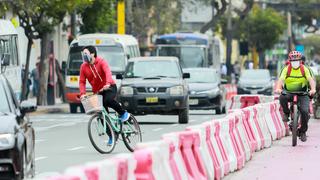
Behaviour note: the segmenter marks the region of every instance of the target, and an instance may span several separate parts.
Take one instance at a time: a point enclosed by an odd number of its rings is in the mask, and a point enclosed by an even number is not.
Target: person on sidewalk
[[[117,87],[115,82],[112,78],[112,74],[108,64],[106,60],[99,56],[97,56],[97,52],[95,46],[87,46],[83,48],[82,54],[83,58],[83,62],[80,68],[80,78],[79,82],[80,94],[80,98],[84,97],[86,93],[86,79],[91,84],[93,93],[99,94],[103,96],[103,105],[105,108],[110,107],[116,111],[119,115],[119,119],[123,122],[127,121],[130,116],[128,112],[124,110],[120,103],[115,100],[117,92]],[[110,138],[108,144],[112,144],[112,139]]]
[[[299,51],[291,51],[288,56],[289,62],[287,66],[282,69],[276,89],[276,93],[280,94],[279,100],[284,113],[283,121],[288,122],[289,118],[290,111],[288,107],[288,102],[293,100],[293,96],[295,96],[289,92],[304,92],[308,91],[310,86],[310,90],[309,93],[311,97],[316,93],[315,86],[315,82],[311,75],[309,69],[304,65],[303,65],[301,61],[302,55]],[[308,121],[310,117],[309,112],[309,102],[310,100],[308,95],[299,95],[298,98],[299,107],[301,115],[301,126],[299,129],[299,133],[301,141],[305,142],[307,139],[306,133],[308,129]],[[289,94],[287,94],[282,91],[283,85],[285,90]]]
[[[30,75],[33,81],[33,86],[32,88],[33,92],[33,96],[36,97],[38,96],[39,86],[40,82],[39,84],[40,79],[39,74],[39,67],[40,57],[38,57],[38,59],[36,63],[36,67],[31,71],[31,75]]]

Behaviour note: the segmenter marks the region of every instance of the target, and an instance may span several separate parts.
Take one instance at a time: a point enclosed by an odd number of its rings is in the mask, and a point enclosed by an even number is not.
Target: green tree
[[[83,23],[80,28],[81,33],[85,34],[88,33],[104,32],[104,33],[113,31],[112,28],[115,23],[116,25],[116,16],[115,16],[117,4],[117,0],[94,0],[91,6],[88,7],[84,9],[84,10],[81,14]]]
[[[244,38],[248,40],[250,47],[255,47],[259,55],[260,66],[264,66],[264,54],[265,50],[270,49],[277,43],[286,26],[285,18],[280,14],[273,9],[269,8],[262,10],[259,6],[255,5],[252,10],[249,14],[244,20],[241,26],[241,30],[244,36]]]
[[[40,93],[37,99],[37,105],[43,105],[47,104],[47,98],[48,62],[48,55],[50,35],[54,30],[57,25],[62,22],[63,19],[68,12],[72,12],[74,9],[78,9],[86,6],[91,3],[91,0],[27,0],[29,1],[21,0],[16,0],[14,1],[10,1],[0,2],[0,7],[4,7],[3,9],[7,10],[11,10],[19,17],[20,25],[24,28],[26,37],[28,38],[27,54],[26,61],[26,68],[25,75],[23,79],[23,90],[22,99],[25,99],[25,92],[26,88],[27,76],[29,72],[29,65],[31,48],[34,39],[41,39],[40,73]]]

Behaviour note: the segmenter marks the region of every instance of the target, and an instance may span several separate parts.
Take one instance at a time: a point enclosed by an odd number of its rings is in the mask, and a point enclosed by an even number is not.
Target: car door
[[[29,118],[27,116],[21,117],[19,116],[21,115],[19,102],[18,102],[14,93],[9,83],[7,82],[8,87],[9,91],[10,97],[9,97],[17,117],[17,119],[19,119],[18,123],[23,134],[25,139],[26,151],[26,159],[28,164],[31,160],[32,160],[34,152],[35,143],[34,130],[30,121],[29,122]]]

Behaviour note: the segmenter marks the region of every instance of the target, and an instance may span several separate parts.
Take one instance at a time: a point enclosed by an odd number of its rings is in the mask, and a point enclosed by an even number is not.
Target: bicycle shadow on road
[[[161,125],[165,125],[178,124],[177,122],[159,122],[155,121],[151,122],[147,121],[142,122],[144,121],[138,121],[139,123],[139,125],[155,125],[157,124]]]

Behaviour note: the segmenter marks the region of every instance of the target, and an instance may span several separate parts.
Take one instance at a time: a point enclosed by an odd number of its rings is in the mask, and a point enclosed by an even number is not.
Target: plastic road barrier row
[[[68,168],[63,174],[46,178],[52,180],[159,180],[219,180],[230,173],[243,168],[248,161],[253,157],[254,153],[262,149],[271,147],[274,140],[278,140],[285,136],[288,128],[282,120],[280,105],[278,101],[260,103],[253,105],[252,102],[268,101],[273,98],[263,98],[256,96],[235,96],[235,98],[242,97],[245,108],[230,110],[227,116],[220,119],[216,119],[197,125],[187,127],[185,131],[169,133],[163,135],[161,140],[144,143],[139,143],[133,154],[123,154],[117,155],[102,161],[88,163],[82,166],[76,166]]]

